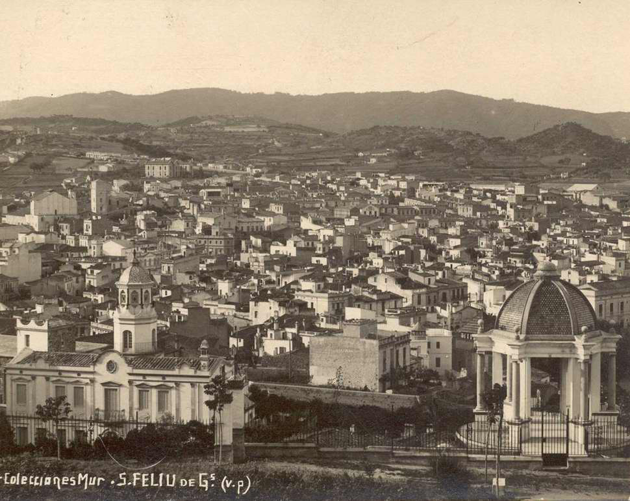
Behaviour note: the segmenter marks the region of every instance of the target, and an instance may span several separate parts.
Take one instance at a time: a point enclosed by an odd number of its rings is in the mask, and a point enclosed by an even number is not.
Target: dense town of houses
[[[70,185],[16,197],[3,213],[0,229],[0,362],[3,366],[2,402],[10,412],[29,412],[48,395],[67,395],[79,414],[138,412],[155,418],[165,413],[192,420],[206,412],[200,386],[213,372],[235,372],[240,365],[307,352],[309,384],[388,392],[394,370],[414,365],[435,370],[444,377],[467,377],[476,370],[472,335],[492,320],[511,293],[533,274],[539,261],[552,260],[563,279],[580,288],[601,320],[624,325],[630,321],[630,227],[629,198],[608,194],[595,184],[580,184],[562,188],[546,188],[532,184],[472,184],[425,182],[403,175],[313,172],[293,175],[288,183],[282,176],[247,172],[201,178],[186,176],[187,168],[171,158],[147,162],[144,180],[108,180],[82,175]]]

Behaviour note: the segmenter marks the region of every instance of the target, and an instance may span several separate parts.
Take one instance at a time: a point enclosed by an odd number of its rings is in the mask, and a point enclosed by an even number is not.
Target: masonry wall
[[[375,406],[388,410],[414,406],[418,401],[417,397],[410,395],[389,394],[352,390],[338,390],[331,388],[325,388],[301,385],[259,382],[251,383],[274,394],[283,396],[294,400],[303,401],[311,401],[316,398],[326,403],[338,403],[343,405],[360,406],[364,405]]]
[[[340,383],[344,387],[360,389],[366,387],[373,391],[378,391],[379,387],[378,374],[378,360],[379,349],[377,340],[352,338],[341,336],[314,337],[310,343],[310,370],[311,382],[316,385],[324,385],[335,379],[339,371],[343,379]]]

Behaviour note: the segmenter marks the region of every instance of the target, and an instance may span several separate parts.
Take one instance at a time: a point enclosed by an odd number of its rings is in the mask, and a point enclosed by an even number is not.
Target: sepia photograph
[[[629,500],[630,492],[630,2],[614,0],[0,0],[0,499],[67,501],[241,500],[261,501],[570,500]]]

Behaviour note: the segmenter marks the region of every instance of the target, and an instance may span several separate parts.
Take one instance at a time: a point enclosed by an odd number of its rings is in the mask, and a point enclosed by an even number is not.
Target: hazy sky
[[[344,91],[429,91],[447,88],[479,95],[595,111],[630,111],[630,0],[412,0],[408,1],[362,0],[268,0],[250,1],[226,0],[0,0],[0,101],[38,95],[56,96],[70,93],[114,90],[135,94],[156,93],[177,88],[218,87],[247,92],[285,92],[295,94],[317,94]]]

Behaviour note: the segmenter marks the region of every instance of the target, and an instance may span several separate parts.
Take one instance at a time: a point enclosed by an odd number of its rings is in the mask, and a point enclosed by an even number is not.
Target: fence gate
[[[570,445],[569,432],[569,415],[561,413],[547,412],[540,410],[540,430],[536,430],[536,425],[533,431],[540,431],[541,443],[541,451],[543,467],[568,467],[569,445]]]

